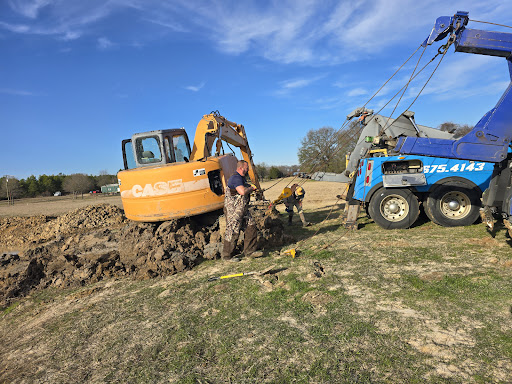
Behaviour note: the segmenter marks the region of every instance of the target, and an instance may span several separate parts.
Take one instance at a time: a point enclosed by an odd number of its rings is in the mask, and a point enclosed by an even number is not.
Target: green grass
[[[7,307],[3,309],[2,310],[2,315],[5,316],[7,315],[15,309],[19,304],[19,302],[15,302],[13,303]]]
[[[196,272],[148,281],[121,280],[108,287],[104,282],[74,290],[45,290],[5,309],[0,320],[1,361],[6,362],[0,377],[0,382],[104,383],[226,383],[434,383],[499,382],[505,380],[512,366],[512,314],[512,270],[506,263],[510,258],[510,247],[501,245],[499,236],[494,244],[480,225],[464,228],[443,228],[427,223],[403,231],[386,231],[367,220],[360,231],[345,233],[335,220],[323,223],[317,237],[309,238],[318,228],[291,227],[290,231],[303,240],[298,246],[300,253],[296,258],[274,254],[268,257],[235,264],[207,260],[196,268]],[[208,276],[264,269],[276,265],[274,272],[257,278],[244,277],[208,282]],[[319,262],[325,272],[316,277],[314,262]],[[342,235],[342,239],[326,249],[321,248]]]

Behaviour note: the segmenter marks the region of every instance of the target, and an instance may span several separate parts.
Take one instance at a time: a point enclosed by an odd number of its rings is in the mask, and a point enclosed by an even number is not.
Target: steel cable
[[[512,26],[505,25],[491,22],[481,21],[471,19],[467,19],[470,21],[480,23],[488,24],[504,27],[508,28],[512,28]]]
[[[370,98],[363,106],[363,107],[367,105],[384,87],[403,67],[417,52],[421,46],[421,44],[404,62],[386,81]],[[336,131],[327,139],[327,144],[323,147],[324,150],[334,143],[335,143],[338,138],[334,137],[341,132],[348,122],[349,120],[347,119],[340,128]],[[319,157],[322,152],[321,149],[313,159],[308,160],[308,162],[302,166],[308,166],[315,160]],[[297,177],[296,175],[286,186],[292,183]],[[265,190],[268,190],[274,186],[279,183],[275,183],[275,184]],[[312,174],[318,170],[312,170],[309,174]],[[334,157],[332,155],[330,158]]]

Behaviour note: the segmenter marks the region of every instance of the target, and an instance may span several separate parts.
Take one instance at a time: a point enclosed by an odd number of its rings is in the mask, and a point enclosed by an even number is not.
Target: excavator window
[[[122,141],[123,160],[124,164],[124,168],[125,170],[129,169],[136,168],[136,163],[131,140],[127,139]]]
[[[160,149],[160,139],[156,136],[146,136],[148,137],[136,138],[136,149],[137,159],[140,164],[147,164],[158,163],[162,161],[162,157]]]
[[[185,135],[175,135],[172,139],[172,145],[174,152],[176,162],[188,162],[190,157],[190,150]]]

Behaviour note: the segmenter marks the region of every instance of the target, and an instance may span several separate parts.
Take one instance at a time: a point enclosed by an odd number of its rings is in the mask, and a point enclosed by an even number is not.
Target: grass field
[[[16,199],[13,205],[8,205],[6,200],[0,202],[0,217],[25,216],[47,215],[52,216],[57,216],[78,208],[93,204],[106,203],[122,207],[120,195],[85,194],[83,196],[79,195],[76,199],[71,195]]]
[[[335,202],[339,186],[327,183],[306,182],[306,217],[316,224],[310,227],[291,226],[288,231],[297,238],[298,257],[292,258],[276,249],[260,259],[231,263],[217,260],[203,262],[191,271],[163,278],[143,281],[111,280],[72,290],[45,290],[15,303],[0,315],[0,382],[103,383],[440,383],[511,383],[512,359],[512,260],[509,240],[501,229],[493,239],[482,224],[461,228],[443,228],[422,220],[409,230],[385,231],[366,218],[361,218],[359,231],[349,231],[340,226],[341,205],[337,205],[328,219],[324,220]],[[209,277],[241,272],[259,271],[273,267],[267,275],[241,277],[208,282]],[[266,195],[271,198],[278,195],[282,186],[278,185]]]

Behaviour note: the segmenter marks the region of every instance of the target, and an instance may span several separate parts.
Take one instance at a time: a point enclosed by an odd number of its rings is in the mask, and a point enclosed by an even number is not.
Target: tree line
[[[274,179],[296,175],[299,172],[310,173],[318,171],[340,173],[345,170],[345,157],[355,146],[359,137],[360,127],[357,122],[352,122],[346,130],[338,133],[334,127],[324,127],[309,130],[303,139],[297,153],[300,165],[268,165],[264,162],[255,165],[260,179]],[[0,200],[7,200],[7,191],[12,198],[50,196],[58,191],[72,193],[85,193],[91,190],[98,190],[104,185],[117,183],[117,175],[109,175],[107,171],[101,171],[99,176],[80,174],[65,175],[61,173],[57,175],[41,175],[37,178],[33,175],[23,179],[0,177]],[[437,127],[441,130],[454,133],[456,138],[463,136],[474,127],[467,125],[462,125],[451,122],[444,122]]]
[[[117,183],[117,175],[110,175],[105,171],[101,171],[99,176],[91,175],[87,175],[79,173],[70,175],[65,175],[61,173],[57,175],[41,175],[38,177],[32,175],[24,179],[18,179],[14,177],[8,177],[4,176],[0,178],[0,200],[6,200],[8,195],[13,198],[35,197],[44,196],[52,196],[56,191],[72,193],[86,193],[92,190],[100,190],[101,186],[109,184]]]
[[[276,166],[274,165],[270,166],[263,162],[255,165],[259,178],[263,180],[266,179],[274,179],[291,176],[295,174],[299,171],[299,165],[280,165]]]
[[[339,132],[334,128],[329,126],[316,129],[309,130],[303,139],[297,153],[300,164],[297,168],[302,172],[311,173],[318,171],[327,172],[342,173],[346,167],[346,155],[353,150],[357,143],[362,128],[357,121],[352,121],[347,128]],[[473,129],[473,126],[465,124],[463,125],[451,122],[445,122],[436,127],[442,131],[446,131],[454,134],[454,138],[458,138],[464,135]]]

